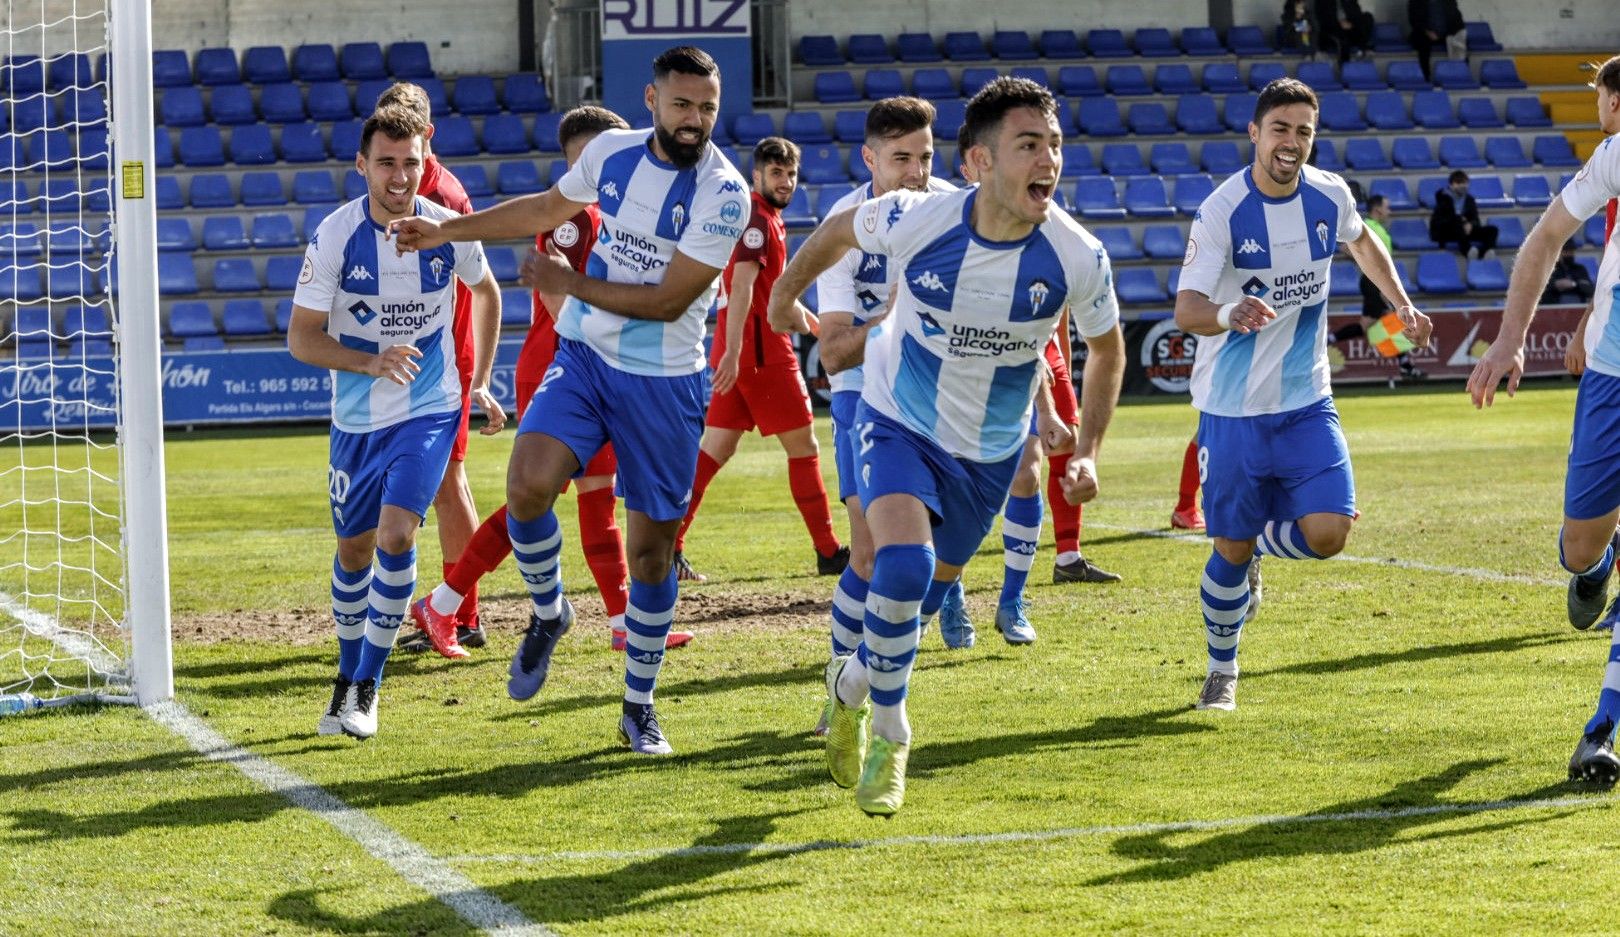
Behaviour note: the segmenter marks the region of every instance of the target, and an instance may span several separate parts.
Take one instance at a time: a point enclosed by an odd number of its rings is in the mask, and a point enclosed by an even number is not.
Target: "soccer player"
[[[598,586],[610,621],[611,646],[615,651],[626,648],[624,617],[627,600],[627,570],[621,533],[616,521],[613,488],[615,461],[610,443],[593,455],[576,484],[580,537],[586,562]],[[458,640],[465,632],[455,625],[460,609],[475,596],[479,580],[498,566],[512,552],[504,504],[480,525],[462,555],[431,594],[411,605],[411,614],[425,640],[447,658],[467,656]],[[555,320],[562,299],[533,293],[531,324],[514,370],[518,421],[554,358],[558,342]],[[599,210],[592,204],[558,228],[536,237],[536,250],[549,254],[554,244],[574,269],[583,273],[600,228]],[[575,164],[582,149],[604,129],[629,129],[624,119],[604,108],[584,105],[565,114],[558,127],[559,140],[568,166]],[[691,641],[691,632],[671,632],[666,646],[677,647]]]
[[[684,556],[684,540],[710,481],[734,454],[743,433],[757,427],[762,436],[776,436],[787,456],[789,487],[816,551],[818,575],[840,574],[848,564],[849,548],[840,544],[834,532],[820,466],[810,398],[791,337],[773,332],[765,322],[765,309],[771,288],[787,261],[786,232],[781,216],[797,188],[800,151],[796,144],[775,136],[762,139],[753,150],[751,213],[741,239],[722,278],[719,323],[710,354],[713,393],[708,409],[689,506],[674,545],[677,575],[686,580],[704,581]]]
[[[333,417],[328,475],[330,504],[338,545],[332,569],[332,600],[341,655],[332,697],[317,732],[368,738],[377,732],[377,687],[415,585],[415,533],[443,479],[461,416],[452,314],[457,277],[472,290],[475,345],[471,394],[497,432],[506,418],[488,390],[494,348],[487,339],[500,317],[498,285],[487,274],[479,242],[449,242],[415,256],[399,257],[387,242],[387,224],[412,215],[448,220],[454,213],[417,196],[425,159],[427,124],[409,107],[381,107],[364,125],[355,166],[367,179],[367,194],[339,208],[321,223],[309,244],[295,294],[288,334],[289,351],[302,362],[333,371]]]
[[[1615,294],[1620,291],[1620,254],[1612,237],[1605,247],[1598,274],[1593,306],[1585,334],[1585,371],[1578,390],[1565,485],[1564,519],[1559,542],[1560,563],[1571,573],[1566,606],[1571,624],[1584,631],[1602,614],[1620,540],[1615,527],[1620,508],[1620,322],[1615,316]],[[1612,135],[1600,143],[1589,160],[1547,208],[1522,245],[1511,278],[1500,332],[1471,374],[1468,386],[1475,407],[1492,405],[1498,382],[1506,376],[1508,395],[1515,394],[1522,372],[1525,339],[1540,296],[1561,245],[1620,191],[1620,145]],[[1620,631],[1616,629],[1594,715],[1588,720],[1568,765],[1569,777],[1610,786],[1620,779],[1620,761],[1613,749],[1616,725],[1620,722]],[[1600,65],[1593,78],[1600,127],[1609,135],[1620,131],[1620,55]]]
[[[1427,343],[1432,323],[1412,306],[1381,241],[1360,221],[1351,192],[1340,177],[1305,164],[1315,138],[1318,104],[1313,90],[1295,79],[1277,79],[1262,89],[1248,131],[1256,152],[1253,166],[1228,178],[1202,204],[1191,227],[1175,308],[1177,326],[1199,336],[1190,390],[1201,417],[1197,433],[1207,529],[1214,542],[1199,588],[1208,643],[1207,677],[1195,706],[1200,709],[1235,709],[1238,635],[1246,618],[1252,617],[1251,594],[1258,582],[1258,553],[1292,559],[1323,559],[1342,551],[1355,511],[1351,462],[1331,396],[1325,337],[1330,265],[1339,242],[1384,295],[1394,298],[1407,336],[1417,344]]]
[[[704,324],[718,278],[743,232],[747,184],[709,139],[719,111],[720,73],[711,56],[695,47],[674,47],[657,56],[644,100],[655,121],[651,131],[604,131],[584,149],[578,161],[551,189],[445,222],[422,217],[395,223],[399,250],[425,250],[454,239],[531,236],[557,228],[594,202],[601,211],[601,227],[584,275],[551,258],[529,265],[524,282],[546,295],[568,295],[557,323],[559,348],[520,424],[508,472],[508,531],[534,606],[529,627],[509,669],[508,695],[529,700],[545,682],[553,649],[574,618],[563,591],[558,558],[562,538],[552,506],[559,491],[607,441],[613,443],[628,519],[627,542],[631,581],[627,609],[626,692],[618,732],[637,754],[671,754],[654,710],[654,692],[678,593],[672,550],[695,472],[704,411]]]
[[[1178,488],[1178,498],[1172,512],[1170,524],[1171,528],[1192,531],[1205,530],[1205,518],[1198,505],[1198,492],[1200,485],[1200,467],[1198,461],[1199,446],[1196,433],[1185,448]]]
[[[988,531],[1005,498],[1026,440],[1043,351],[1068,304],[1089,347],[1080,438],[1065,473],[1065,497],[1076,504],[1096,495],[1095,457],[1118,394],[1125,356],[1107,256],[1100,244],[1051,200],[1063,167],[1056,102],[1046,89],[1026,79],[998,78],[985,86],[965,109],[974,142],[968,154],[981,185],[950,194],[897,191],[826,219],[793,259],[772,294],[770,316],[773,327],[807,329],[792,300],[852,248],[883,255],[896,269],[898,300],[866,344],[866,373],[854,432],[860,495],[876,550],[858,653],[833,660],[825,672],[834,710],[827,735],[828,766],[837,784],[856,787],[856,803],[870,815],[891,815],[902,807],[911,733],[904,706],[925,595],[954,579]]]

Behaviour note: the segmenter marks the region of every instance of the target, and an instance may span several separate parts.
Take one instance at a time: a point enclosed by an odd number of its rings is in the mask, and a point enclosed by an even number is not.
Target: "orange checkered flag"
[[[1405,326],[1397,314],[1391,311],[1386,313],[1366,331],[1367,340],[1384,358],[1393,357],[1409,352],[1415,348],[1415,344],[1403,334]]]

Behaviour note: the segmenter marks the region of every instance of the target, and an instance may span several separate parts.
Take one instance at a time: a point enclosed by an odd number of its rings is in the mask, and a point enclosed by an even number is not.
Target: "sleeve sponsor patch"
[[[765,241],[763,232],[756,228],[751,227],[744,232],[743,239],[744,245],[750,249],[757,250],[763,247]]]
[[[313,280],[314,272],[313,264],[310,258],[306,256],[304,260],[298,280],[298,284],[305,284],[309,283]]]
[[[575,245],[579,239],[579,230],[573,221],[567,221],[552,232],[552,240],[558,247],[566,249]]]

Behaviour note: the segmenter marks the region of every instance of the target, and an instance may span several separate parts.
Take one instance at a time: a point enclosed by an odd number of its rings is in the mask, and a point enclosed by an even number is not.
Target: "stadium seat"
[[[1485,86],[1494,90],[1508,90],[1523,89],[1528,87],[1517,72],[1514,61],[1510,59],[1492,59],[1481,62],[1480,79]]]
[[[20,302],[30,302],[38,300],[46,296],[40,267],[0,267],[0,299],[8,299]],[[178,256],[170,254],[159,254],[160,260],[165,257]]]
[[[1527,97],[1508,98],[1505,107],[1506,121],[1516,127],[1523,128],[1550,127],[1554,124],[1538,97]]]
[[[1521,207],[1543,208],[1550,203],[1552,195],[1545,177],[1538,174],[1518,174],[1513,177],[1512,198]]]
[[[369,117],[373,112],[380,95],[393,84],[385,79],[376,79],[359,82],[356,87],[354,105],[357,114]]]
[[[210,95],[209,109],[213,122],[225,125],[236,125],[253,123],[259,120],[251,89],[245,85],[225,85],[214,89]]]
[[[303,214],[301,230],[303,240],[307,242],[313,239],[320,224],[328,216],[340,206],[335,202],[315,204],[306,208]]]
[[[1089,146],[1082,143],[1065,143],[1062,148],[1062,178],[1070,178],[1099,175],[1100,170],[1096,165]]]
[[[488,269],[498,282],[514,282],[518,279],[519,267],[519,261],[516,253],[511,247],[501,246],[486,247],[485,253]]]
[[[1299,79],[1318,93],[1344,90],[1345,86],[1335,72],[1333,64],[1326,61],[1307,61],[1300,64],[1297,75]]]
[[[291,66],[294,77],[299,81],[310,82],[339,80],[341,77],[336,52],[329,43],[299,45],[293,51]]]
[[[479,163],[468,163],[457,166],[454,174],[461,183],[469,198],[491,196],[496,193],[485,166]]]
[[[191,255],[190,253],[172,252],[159,252],[158,257],[158,270],[159,290],[161,295],[185,295],[196,294],[199,290]]]
[[[1127,131],[1121,117],[1117,102],[1109,97],[1089,97],[1079,99],[1077,115],[1080,128],[1085,134],[1095,137],[1114,137],[1126,135]]]
[[[935,101],[958,98],[958,91],[955,81],[949,72],[942,68],[919,68],[913,73],[912,86],[912,93],[917,97]]]
[[[1186,54],[1196,56],[1224,56],[1227,50],[1221,42],[1215,29],[1207,27],[1188,27],[1181,30],[1180,45]]]
[[[1567,138],[1561,135],[1536,136],[1532,144],[1532,156],[1537,164],[1548,167],[1579,167],[1581,162],[1575,155]]]
[[[1093,97],[1100,96],[1105,93],[1092,66],[1062,66],[1058,73],[1058,91],[1066,97]]]
[[[1500,260],[1492,258],[1481,260],[1476,258],[1467,262],[1466,282],[1469,289],[1478,292],[1504,292],[1508,284],[1508,277]]]
[[[1363,118],[1356,96],[1346,91],[1320,95],[1320,117],[1323,128],[1334,131],[1361,131],[1367,129],[1367,123]]]
[[[1119,301],[1128,304],[1139,304],[1165,302],[1170,298],[1157,279],[1155,271],[1148,267],[1125,267],[1114,270],[1115,292]]]
[[[991,45],[995,57],[1002,60],[1021,61],[1031,60],[1041,57],[1027,33],[1021,30],[999,30],[994,33]]]
[[[1500,177],[1495,175],[1476,175],[1471,178],[1469,192],[1475,199],[1477,206],[1482,209],[1509,209],[1514,207],[1514,200],[1506,194]]]
[[[1190,67],[1184,64],[1174,63],[1166,63],[1156,66],[1154,74],[1154,87],[1160,94],[1175,95],[1191,94],[1201,91],[1201,86],[1193,75]]]
[[[871,180],[871,173],[861,157],[859,149],[853,147],[849,149],[845,163],[847,175],[857,184],[863,184]]]
[[[1388,171],[1393,168],[1391,161],[1384,151],[1381,142],[1376,138],[1357,137],[1349,139],[1344,146],[1344,159],[1347,166],[1351,169],[1359,172]]]
[[[987,84],[999,76],[1000,72],[997,68],[982,66],[975,66],[962,69],[960,80],[960,96],[970,99]]]
[[[1526,236],[1526,232],[1520,217],[1509,215],[1485,219],[1486,223],[1495,224],[1498,228],[1498,248],[1513,250],[1519,248],[1523,243]]]
[[[1180,142],[1154,143],[1150,148],[1149,163],[1153,172],[1161,176],[1178,176],[1198,172],[1198,166],[1185,144]]]
[[[485,118],[483,127],[482,142],[483,151],[492,154],[516,154],[529,152],[531,148],[526,127],[521,116],[512,114],[494,114]],[[437,144],[437,130],[434,143]]]
[[[749,113],[738,115],[732,122],[732,138],[741,146],[752,147],[766,137],[775,135],[776,131],[774,121],[768,113]]]
[[[1374,24],[1373,47],[1376,52],[1393,52],[1410,53],[1412,49],[1406,38],[1403,24],[1399,22],[1387,21]]]
[[[1105,87],[1110,94],[1127,96],[1152,94],[1152,88],[1142,68],[1137,65],[1111,65],[1106,68]]]
[[[933,126],[936,138],[954,141],[965,118],[966,102],[961,100],[949,100],[936,103],[936,114]],[[1062,123],[1062,106],[1059,110],[1060,127]]]
[[[1491,165],[1497,168],[1528,168],[1532,165],[1530,160],[1525,154],[1519,138],[1510,136],[1486,138],[1484,153]]]
[[[429,51],[425,43],[420,41],[396,41],[389,46],[386,56],[387,73],[397,80],[407,80],[414,81],[434,77]]]
[[[231,130],[230,150],[232,162],[238,165],[270,165],[278,160],[270,129],[266,124],[252,124],[235,127]]]
[[[1456,255],[1448,252],[1433,251],[1420,255],[1417,268],[1417,279],[1420,290],[1426,293],[1445,294],[1453,294],[1466,292],[1467,288],[1458,271],[1458,260]]]
[[[282,213],[265,213],[255,215],[252,222],[249,235],[253,247],[259,249],[295,248],[301,245],[299,235],[290,216]]]
[[[1226,42],[1229,49],[1237,56],[1269,55],[1275,51],[1270,41],[1259,26],[1233,26],[1228,32]]]
[[[963,31],[953,31],[946,34],[943,45],[945,57],[953,61],[965,62],[970,61],[986,61],[992,58],[981,37],[977,32]]]
[[[876,34],[854,34],[849,37],[847,49],[850,62],[857,64],[878,65],[893,63],[894,58],[885,38]]]
[[[1183,133],[1202,135],[1221,133],[1224,128],[1212,96],[1199,93],[1181,95],[1178,99],[1176,109],[1176,125]]]
[[[815,111],[791,111],[784,116],[783,133],[787,138],[803,147],[813,145],[830,144],[833,140],[828,133],[821,114]]]
[[[1174,181],[1171,202],[1176,211],[1183,215],[1190,216],[1196,214],[1203,201],[1213,192],[1214,184],[1208,175],[1197,174],[1177,177]]]
[[[799,48],[801,63],[809,67],[838,66],[844,64],[844,58],[839,49],[836,38],[830,35],[806,35],[801,37]]]
[[[807,184],[820,185],[847,183],[849,176],[843,157],[837,147],[829,144],[825,144],[804,148],[801,152],[801,180]],[[858,149],[853,151],[858,154]]]
[[[173,303],[169,311],[168,320],[168,332],[171,337],[180,338],[218,335],[218,330],[208,303],[195,301]]]
[[[1147,257],[1158,259],[1171,259],[1179,261],[1186,253],[1187,235],[1177,224],[1148,225],[1144,230],[1143,243],[1143,251]]]
[[[194,59],[196,80],[199,85],[208,86],[239,84],[242,80],[235,50],[215,47],[200,49]]]
[[[860,100],[860,94],[850,73],[846,71],[819,72],[814,79],[814,94],[817,101],[823,104],[847,103]]]
[[[1111,178],[1098,176],[1096,177],[1082,177],[1077,180],[1073,202],[1075,208],[1084,218],[1101,219],[1124,219],[1127,213],[1120,203],[1114,182]]]
[[[292,292],[296,287],[303,260],[302,256],[284,256],[269,257],[265,263],[265,288],[273,292]]]
[[[1050,83],[1049,74],[1046,68],[1041,66],[1020,66],[1012,68],[1010,73],[1012,77],[1025,79],[1033,82],[1044,88],[1050,89]],[[964,87],[961,96],[965,99],[969,99],[973,96],[968,93]],[[1067,101],[1060,102],[1066,105]]]
[[[1413,121],[1407,110],[1406,96],[1397,91],[1375,91],[1366,95],[1366,120],[1374,128],[1381,130],[1407,130],[1413,128]]]
[[[1463,136],[1447,136],[1440,139],[1438,147],[1438,156],[1443,165],[1451,169],[1470,169],[1483,168],[1487,165],[1479,150],[1473,137]]]
[[[73,166],[75,159],[74,139],[66,130],[52,130],[37,131],[29,137],[27,151],[27,159],[30,164],[44,163],[47,169],[67,169]],[[73,180],[60,180],[71,185]],[[71,210],[78,208],[76,203]]]
[[[1448,186],[1447,176],[1430,176],[1419,179],[1417,189],[1417,196],[1419,204],[1423,209],[1432,210],[1435,206],[1435,193]]]
[[[1163,218],[1172,217],[1176,212],[1170,207],[1162,178],[1155,176],[1138,176],[1126,179],[1123,198],[1124,206],[1130,215],[1143,218]]]
[[[859,144],[864,142],[864,132],[866,116],[866,112],[859,110],[840,110],[834,113],[834,136],[838,142],[853,144]]]
[[[193,82],[190,63],[186,52],[182,50],[155,50],[153,54],[152,73],[154,87],[167,88],[190,86]]]
[[[1224,94],[1239,93],[1247,90],[1247,85],[1241,76],[1235,63],[1222,62],[1205,65],[1202,72],[1202,81],[1205,90],[1211,93]]]
[[[1465,22],[1467,45],[1469,52],[1486,51],[1503,51],[1503,46],[1495,40],[1491,27],[1488,22]]]
[[[435,120],[449,115],[453,112],[448,94],[442,81],[436,78],[426,77],[414,80],[421,87],[429,98],[432,116]],[[387,81],[384,85],[391,85],[393,81]]]
[[[1450,98],[1446,91],[1425,90],[1416,92],[1412,96],[1412,114],[1417,125],[1427,129],[1452,129],[1460,126]]]
[[[161,169],[173,168],[176,164],[173,138],[163,127],[155,128],[154,137],[154,167]]]
[[[272,171],[256,171],[243,174],[240,183],[240,203],[247,206],[279,206],[287,204],[283,189],[280,175]]]
[[[1504,121],[1497,111],[1493,101],[1486,97],[1465,97],[1458,101],[1458,116],[1462,126],[1471,129],[1495,129],[1504,127]]]
[[[1133,38],[1136,53],[1140,56],[1150,58],[1163,58],[1180,56],[1183,52],[1175,43],[1169,30],[1163,28],[1153,27],[1138,29]]]
[[[223,333],[227,336],[245,338],[264,336],[273,334],[263,303],[255,299],[234,299],[225,301],[222,310]]]
[[[1317,168],[1327,171],[1339,173],[1344,171],[1346,167],[1341,157],[1334,141],[1318,137],[1315,141],[1312,156],[1310,160]],[[1250,161],[1245,160],[1245,166]]]
[[[1240,153],[1237,142],[1228,140],[1212,140],[1204,143],[1200,150],[1200,164],[1204,170],[1214,176],[1223,177],[1242,168],[1246,162]],[[1318,141],[1319,148],[1322,141]]]
[[[810,204],[808,192],[801,186],[795,189],[789,204],[782,211],[782,220],[787,227],[810,227],[816,225],[818,218]]]
[[[512,195],[529,194],[542,191],[545,186],[535,165],[529,161],[503,162],[497,166],[496,183],[499,192],[504,195]]]
[[[266,121],[278,123],[291,123],[306,120],[306,113],[302,94],[298,86],[290,83],[266,85],[260,90],[259,107]]]
[[[156,223],[157,245],[159,251],[181,251],[189,253],[197,248],[189,220],[183,217],[167,217],[159,216]]]
[[[283,125],[280,136],[282,157],[288,163],[309,163],[324,162],[327,157],[326,147],[322,139],[321,126],[312,122]],[[333,153],[338,159],[351,161],[358,151],[359,123],[351,120],[355,130],[346,147],[340,149],[340,129],[346,125],[341,122],[333,126]]]
[[[1595,247],[1605,247],[1604,235],[1606,224],[1605,212],[1598,212],[1588,219],[1583,227],[1586,242]]]
[[[1334,299],[1356,297],[1360,297],[1359,280],[1360,274],[1353,262],[1336,260],[1331,263],[1329,297]]]
[[[1287,70],[1282,64],[1274,62],[1257,62],[1251,65],[1248,77],[1248,87],[1257,93],[1265,88],[1271,81],[1287,77]]]
[[[1118,143],[1103,145],[1099,162],[1103,172],[1113,176],[1145,175],[1149,172],[1136,145],[1132,143]]]
[[[1395,90],[1412,91],[1430,90],[1434,86],[1424,75],[1418,62],[1410,59],[1401,59],[1389,63],[1386,73],[1387,84]]]
[[[486,115],[499,113],[500,107],[493,79],[483,75],[467,75],[456,79],[452,95],[454,110],[462,115]],[[314,106],[312,98],[311,105],[312,112]]]
[[[1133,53],[1121,31],[1116,29],[1092,29],[1086,33],[1086,48],[1092,56],[1100,58],[1124,58],[1131,57]]]
[[[243,55],[242,70],[245,81],[255,84],[267,84],[292,81],[292,75],[284,49],[279,46],[255,46],[247,49]]]
[[[71,338],[77,337],[110,338],[111,330],[106,310],[102,305],[82,305],[74,304],[65,311],[63,326],[63,334]]]
[[[213,251],[228,250],[244,250],[252,245],[241,219],[235,215],[216,215],[203,218],[202,245],[204,249]]]
[[[535,147],[546,153],[563,153],[558,132],[563,114],[559,112],[542,112],[534,116],[532,137]],[[714,139],[717,144],[721,144],[723,124],[717,121],[715,125]]]
[[[221,166],[225,163],[223,142],[217,127],[210,126],[186,127],[181,131],[178,152],[178,160],[189,167],[206,167]]]
[[[213,267],[213,287],[216,292],[257,292],[261,290],[261,283],[250,259],[244,258],[228,258],[215,261]]]
[[[1474,77],[1467,61],[1437,58],[1433,61],[1431,74],[1435,85],[1441,88],[1454,91],[1465,90],[1479,90],[1480,84]]]
[[[344,44],[339,53],[339,66],[345,79],[352,81],[389,78],[380,44],[373,42],[352,42]]]
[[[1146,136],[1169,135],[1176,131],[1168,113],[1161,103],[1137,103],[1129,106],[1127,113],[1127,122],[1134,134]]]
[[[274,312],[274,328],[277,333],[286,333],[290,325],[293,304],[291,299],[287,298],[277,302]]]
[[[185,207],[185,202],[178,178],[169,174],[159,174],[156,178],[156,201],[158,210],[173,210]],[[11,201],[10,196],[0,195],[0,201]]]
[[[207,123],[203,98],[196,86],[175,87],[164,91],[160,99],[159,112],[162,124],[172,127],[187,127],[200,126]],[[35,129],[45,123],[42,119],[22,120],[13,115],[12,126],[19,132]],[[45,98],[35,98],[41,108],[45,102]]]
[[[1387,199],[1389,208],[1393,211],[1407,211],[1416,209],[1417,205],[1405,180],[1401,178],[1379,178],[1371,181],[1368,187],[1368,195],[1382,195]]]
[[[1039,38],[1039,46],[1042,56],[1049,59],[1068,60],[1083,58],[1086,53],[1076,32],[1070,29],[1048,29],[1042,31]]]
[[[1258,95],[1244,92],[1231,94],[1226,97],[1223,106],[1223,118],[1228,129],[1236,133],[1245,133],[1254,115],[1254,110],[1258,100]]]
[[[1394,139],[1392,146],[1392,157],[1395,167],[1407,170],[1415,170],[1438,169],[1439,163],[1431,149],[1427,138],[1422,136],[1404,136]]]
[[[536,113],[551,110],[551,103],[542,78],[535,73],[519,73],[506,76],[503,82],[501,96],[506,109],[514,113]]]
[[[42,252],[38,227],[31,223],[24,222],[15,224],[0,225],[0,258],[36,256]],[[161,245],[162,232],[159,232],[160,250],[163,249]],[[5,266],[12,265],[6,262]]]
[[[894,69],[869,69],[863,78],[863,94],[867,100],[880,100],[884,98],[905,94],[903,79],[899,71]]]
[[[338,201],[339,197],[330,170],[303,170],[295,173],[292,183],[292,199],[294,203],[306,205]]]
[[[308,90],[307,109],[311,119],[321,121],[336,121],[352,119],[355,115],[347,85],[341,82],[323,82],[310,85]]]
[[[466,157],[479,155],[480,148],[472,122],[466,117],[449,117],[435,122],[435,131],[433,139],[433,149],[438,157]]]
[[[900,33],[896,40],[896,48],[899,61],[910,64],[924,64],[942,61],[942,56],[932,36],[926,33]]]
[[[59,121],[55,114],[54,99],[41,94],[15,101],[10,108],[10,121],[12,132],[19,134],[37,131],[46,127],[58,125]]]
[[[1344,63],[1341,67],[1341,82],[1346,89],[1354,91],[1379,91],[1390,87],[1378,73],[1376,64],[1370,60],[1352,60]],[[1313,63],[1301,63],[1301,73],[1303,77],[1307,65]]]
[[[1103,225],[1092,228],[1092,233],[1098,238],[1112,262],[1143,259],[1144,254],[1141,248],[1136,245],[1131,230],[1125,227]]]

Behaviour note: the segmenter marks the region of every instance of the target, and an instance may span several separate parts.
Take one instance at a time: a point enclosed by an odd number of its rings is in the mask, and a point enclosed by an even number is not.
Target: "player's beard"
[[[691,168],[699,162],[709,140],[709,135],[699,130],[699,140],[692,145],[679,142],[674,133],[667,130],[661,125],[654,125],[655,135],[658,142],[672,164],[681,169]]]
[[[771,205],[778,210],[786,209],[791,202],[792,196],[791,191],[786,198],[780,198],[773,189],[759,194]]]

